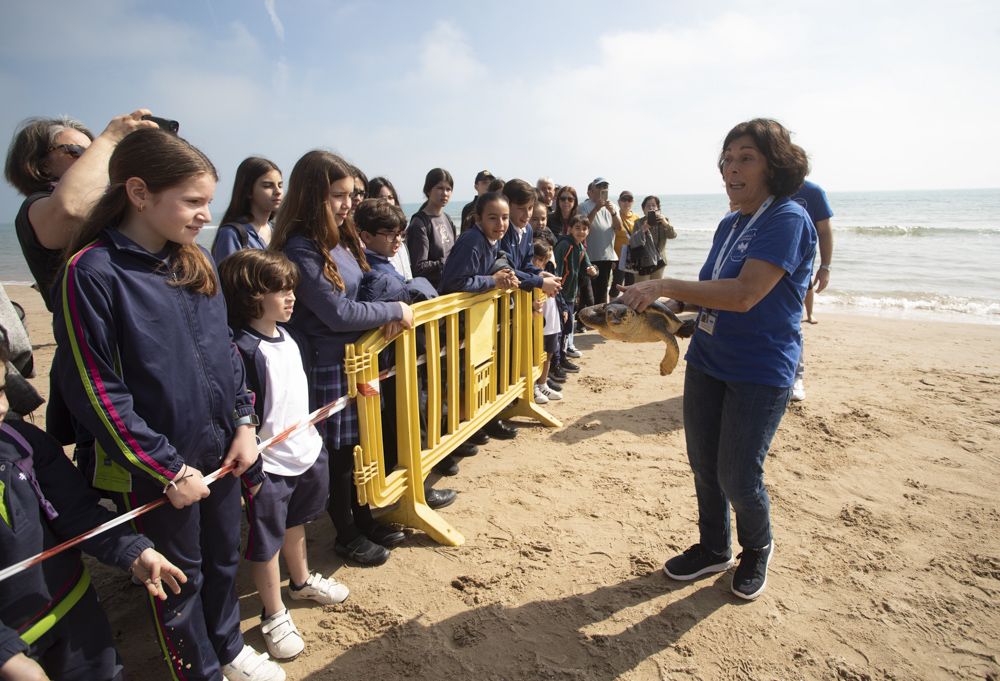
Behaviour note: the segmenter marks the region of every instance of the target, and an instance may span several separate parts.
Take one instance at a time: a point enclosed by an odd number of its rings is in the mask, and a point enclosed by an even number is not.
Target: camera
[[[657,210],[649,210],[646,215],[646,224],[652,224],[658,222],[657,214]]]
[[[157,124],[160,128],[173,134],[177,134],[179,130],[179,123],[178,121],[151,115],[143,115],[142,120],[149,120]]]

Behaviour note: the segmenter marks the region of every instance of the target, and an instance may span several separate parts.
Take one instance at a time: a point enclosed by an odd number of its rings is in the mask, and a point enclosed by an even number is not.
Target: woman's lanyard
[[[738,216],[718,254],[712,271],[712,280],[719,279],[723,265],[740,239],[732,239],[736,235],[740,216]],[[715,327],[719,317],[718,310],[703,308],[698,316],[697,328],[710,335],[714,335]],[[740,232],[741,235],[747,234],[749,229],[774,201],[775,197],[771,194],[761,205],[753,215],[749,221]],[[729,241],[733,242],[731,247]]]
[[[736,233],[739,220],[738,216],[719,252],[712,273],[712,280],[718,280],[724,263],[738,242],[738,239],[734,241],[731,247],[729,245]],[[760,206],[739,234],[745,234],[749,229],[774,201],[775,197],[771,194]]]

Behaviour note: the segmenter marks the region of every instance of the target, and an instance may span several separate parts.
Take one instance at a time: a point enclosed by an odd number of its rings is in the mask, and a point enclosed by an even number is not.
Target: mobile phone
[[[602,204],[606,203],[608,201],[609,193],[608,189],[606,188],[605,188],[600,190],[600,199]]]
[[[162,129],[177,135],[179,129],[179,121],[168,119],[151,115],[143,115],[141,119],[153,121]]]
[[[651,210],[647,212],[646,219],[646,224],[651,224],[657,220],[656,214],[656,210]]]

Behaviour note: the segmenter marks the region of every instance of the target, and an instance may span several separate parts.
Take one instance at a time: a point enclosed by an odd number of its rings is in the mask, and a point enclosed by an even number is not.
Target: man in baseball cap
[[[478,172],[475,179],[474,185],[476,192],[476,197],[463,207],[461,215],[461,228],[465,229],[470,215],[473,213],[477,203],[478,197],[485,193],[490,184],[496,177],[488,170],[485,169]]]

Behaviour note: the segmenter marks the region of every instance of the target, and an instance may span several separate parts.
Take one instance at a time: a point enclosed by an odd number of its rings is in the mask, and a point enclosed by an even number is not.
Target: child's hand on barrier
[[[393,321],[385,324],[382,328],[385,339],[392,339],[404,331],[404,327],[401,321]]]
[[[414,314],[411,306],[403,302],[398,302],[402,309],[402,318],[398,321],[404,329],[411,329],[415,324]]]
[[[532,301],[532,307],[534,314],[541,315],[543,311],[544,300],[540,300],[536,300]]]
[[[543,278],[542,290],[546,295],[551,297],[560,291],[562,285],[560,279],[554,278]]]
[[[163,588],[164,581],[174,594],[179,594],[181,590],[180,584],[187,582],[186,574],[153,548],[146,548],[131,565],[131,571],[134,576],[141,580],[151,595],[161,600],[165,600],[167,595]]]
[[[210,490],[205,482],[201,471],[191,466],[185,465],[167,488],[165,492],[171,504],[178,509],[187,507],[210,495]]]

